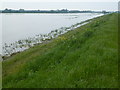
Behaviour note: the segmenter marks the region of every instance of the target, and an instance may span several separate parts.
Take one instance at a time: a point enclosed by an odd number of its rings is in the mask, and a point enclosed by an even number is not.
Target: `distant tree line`
[[[63,9],[61,10],[27,10],[21,9],[17,10],[9,9],[6,8],[5,10],[1,10],[0,13],[110,13],[106,11],[92,11],[88,10],[86,11],[72,10]]]

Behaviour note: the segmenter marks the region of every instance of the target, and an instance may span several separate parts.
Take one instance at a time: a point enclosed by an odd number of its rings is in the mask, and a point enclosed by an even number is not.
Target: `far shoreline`
[[[102,14],[112,13],[109,11],[104,11],[106,10],[99,11],[85,10],[81,10],[83,11],[79,10],[70,10],[64,9],[58,10],[60,9],[56,10],[29,10],[21,9],[17,10],[11,9],[6,8],[5,10],[0,10],[0,13],[104,13]]]

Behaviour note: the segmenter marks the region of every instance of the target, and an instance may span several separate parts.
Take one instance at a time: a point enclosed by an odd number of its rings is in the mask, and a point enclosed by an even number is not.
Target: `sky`
[[[84,2],[82,1],[87,2],[118,2],[120,0],[0,0],[3,2]]]
[[[120,0],[1,0],[1,6],[0,8],[3,9],[7,8],[14,9],[21,9],[19,8],[26,9],[34,9],[32,10],[36,9],[45,10],[49,10],[54,9],[52,10],[61,9],[77,10],[93,10],[102,11],[100,10],[114,11],[118,10],[118,1]]]

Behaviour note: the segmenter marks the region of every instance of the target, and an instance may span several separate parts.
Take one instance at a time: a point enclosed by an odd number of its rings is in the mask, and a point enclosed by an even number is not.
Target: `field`
[[[118,15],[113,13],[114,14],[110,14],[102,16],[98,18],[93,19],[90,23],[68,32],[66,34],[62,35],[57,38],[50,41],[50,42],[35,46],[25,51],[12,56],[7,59],[3,61],[3,88],[117,88],[118,86]]]

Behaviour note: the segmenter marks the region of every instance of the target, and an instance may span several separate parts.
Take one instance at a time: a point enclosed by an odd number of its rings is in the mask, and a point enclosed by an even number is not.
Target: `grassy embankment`
[[[3,62],[3,87],[5,88],[9,87],[16,88],[48,88],[62,88],[66,87],[73,88],[88,88],[92,87],[97,88],[101,87],[102,88],[108,87],[109,88],[114,87],[118,87],[118,59],[117,61],[118,55],[118,46],[117,42],[118,38],[117,22],[118,18],[117,19],[117,14],[110,14],[91,20],[93,21],[88,24],[80,27],[63,35],[62,35],[48,43],[36,46],[14,56]]]

